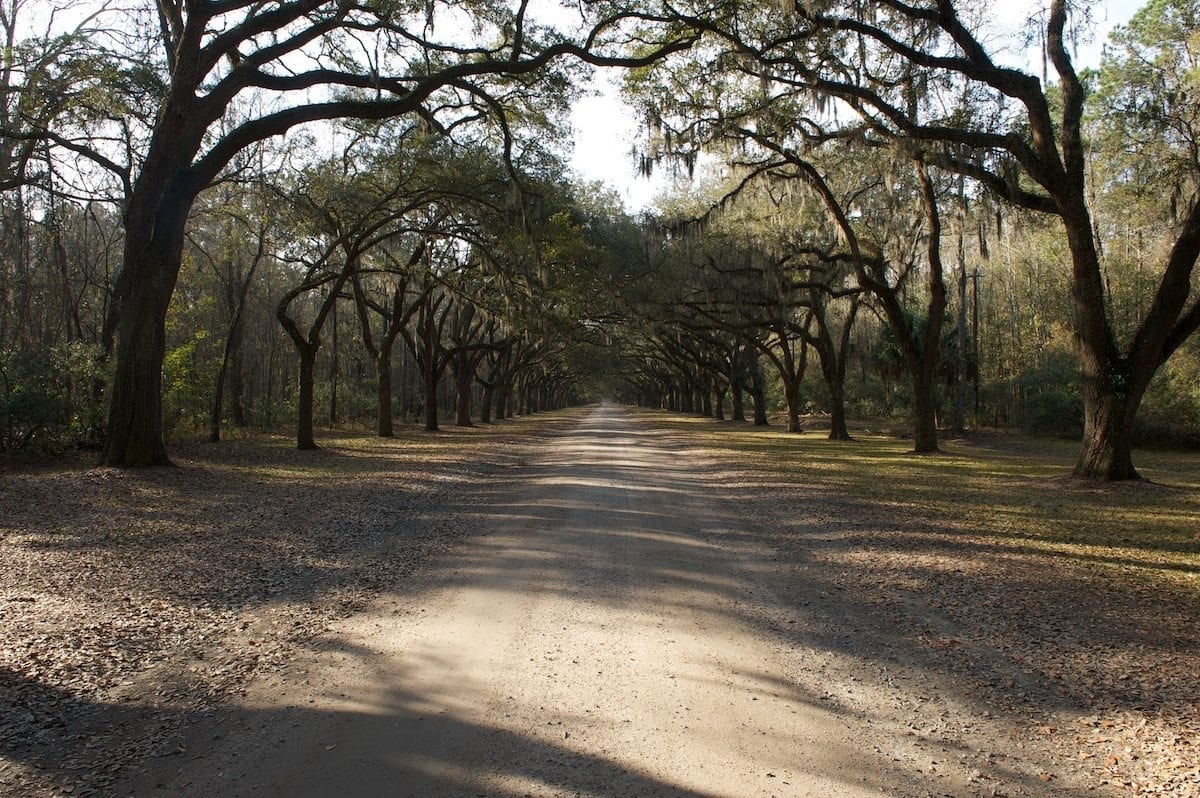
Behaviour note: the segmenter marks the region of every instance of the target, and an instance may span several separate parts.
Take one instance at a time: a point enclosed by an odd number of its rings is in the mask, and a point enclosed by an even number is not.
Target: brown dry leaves
[[[294,651],[455,539],[454,512],[496,468],[521,466],[544,436],[569,423],[569,417],[526,419],[503,427],[379,441],[359,436],[327,441],[322,452],[296,453],[284,439],[181,446],[172,452],[180,467],[137,472],[105,469],[25,470],[0,476],[0,794],[96,794],[146,757],[180,755],[181,729],[255,679],[287,668]],[[1029,444],[1014,454],[980,447],[959,458],[905,459],[900,443],[877,440],[848,445],[689,420],[673,429],[712,454],[711,477],[747,504],[744,517],[759,519],[795,580],[779,591],[797,602],[827,596],[817,608],[834,625],[840,613],[881,631],[875,639],[822,638],[818,614],[784,631],[847,653],[878,670],[881,685],[908,672],[958,686],[959,693],[901,709],[930,738],[973,744],[972,729],[927,709],[949,698],[1010,724],[1012,745],[1037,748],[1059,766],[1032,773],[1030,791],[1050,795],[1070,784],[1130,794],[1200,795],[1200,637],[1195,576],[1200,557],[1173,537],[1138,537],[1138,523],[1152,532],[1197,522],[1183,501],[1172,515],[1141,510],[1161,498],[1156,489],[1078,489],[1050,478],[1060,467]],[[991,769],[1011,764],[980,743],[978,784],[985,795]],[[1086,537],[1106,517],[1103,546]]]
[[[858,643],[860,657],[879,662],[894,657],[907,667],[963,686],[966,701],[1009,722],[1015,740],[1046,748],[1045,755],[1062,766],[1037,775],[1053,794],[1062,781],[1088,789],[1138,795],[1197,796],[1200,789],[1200,551],[1185,532],[1200,518],[1193,489],[1200,476],[1200,464],[1181,455],[1143,455],[1143,461],[1163,461],[1151,478],[1170,480],[1183,488],[1143,483],[1104,487],[1044,476],[1070,467],[1057,459],[1058,445],[1017,439],[1018,452],[1007,452],[1002,442],[978,448],[957,441],[952,455],[921,459],[905,455],[903,443],[874,436],[850,445],[739,427],[716,433],[680,423],[681,432],[699,434],[714,459],[735,465],[723,478],[737,482],[739,496],[756,496],[753,513],[776,528],[781,558],[795,563],[798,591],[835,590],[845,611],[876,620],[887,637]]]
[[[325,441],[320,452],[297,452],[283,439],[239,440],[215,446],[188,443],[171,450],[177,467],[134,471],[86,468],[10,470],[0,475],[0,735],[0,792],[6,795],[97,794],[146,757],[180,755],[181,729],[255,678],[286,668],[296,647],[322,633],[331,619],[359,607],[453,538],[453,515],[441,509],[488,472],[513,460],[557,422],[532,419],[489,429],[459,430],[432,436],[412,434],[390,441],[348,435]]]

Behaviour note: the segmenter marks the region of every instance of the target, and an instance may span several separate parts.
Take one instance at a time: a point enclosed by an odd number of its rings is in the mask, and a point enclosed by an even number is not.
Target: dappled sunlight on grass
[[[1200,596],[1200,458],[1188,453],[1156,451],[1137,452],[1136,461],[1147,482],[1097,485],[1068,477],[1075,446],[1069,441],[1023,438],[952,439],[941,454],[914,457],[908,441],[878,434],[858,434],[854,442],[835,442],[818,435],[798,435],[747,426],[728,427],[692,417],[655,416],[657,421],[690,433],[702,432],[707,450],[716,457],[732,456],[815,491],[841,490],[895,518],[918,519],[939,534],[958,533],[982,536],[1000,545],[1071,557],[1128,569],[1125,574],[1161,578]]]

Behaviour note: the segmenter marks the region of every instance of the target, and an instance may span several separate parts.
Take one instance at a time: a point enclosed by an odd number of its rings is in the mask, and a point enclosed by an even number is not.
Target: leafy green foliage
[[[1186,177],[1195,178],[1200,168],[1197,151],[1200,146],[1200,4],[1194,0],[1152,0],[1131,19],[1130,23],[1114,31],[1099,74],[1099,87],[1095,98],[1098,114],[1103,123],[1102,134],[1111,150],[1130,156],[1124,159],[1125,170],[1111,170],[1109,174],[1132,183],[1158,177],[1172,182],[1153,186],[1159,192]]]
[[[188,341],[168,352],[164,360],[163,372],[164,382],[164,420],[168,435],[182,425],[185,429],[198,427],[206,417],[211,403],[212,391],[219,365],[215,357],[204,357],[209,333],[205,330],[197,330]]]
[[[0,453],[39,451],[54,453],[69,447],[93,448],[99,444],[105,409],[100,388],[109,378],[102,350],[97,346],[76,342],[53,346],[43,351],[9,351],[0,356]]]

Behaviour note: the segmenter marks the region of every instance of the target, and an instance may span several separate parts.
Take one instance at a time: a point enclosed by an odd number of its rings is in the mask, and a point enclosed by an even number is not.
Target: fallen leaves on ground
[[[564,420],[536,417],[495,427],[378,440],[364,435],[330,436],[316,452],[296,452],[284,438],[244,438],[215,446],[196,443],[172,447],[175,466],[142,470],[77,467],[11,469],[0,476],[0,694],[0,792],[6,795],[101,794],[120,776],[149,757],[179,756],[182,727],[242,691],[251,679],[286,670],[297,647],[326,631],[331,620],[357,610],[456,537],[452,505],[491,471],[509,466]]]

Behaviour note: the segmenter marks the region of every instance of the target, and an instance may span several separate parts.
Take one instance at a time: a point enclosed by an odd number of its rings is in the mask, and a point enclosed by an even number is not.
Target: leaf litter
[[[454,512],[492,472],[524,467],[544,440],[570,424],[569,415],[431,437],[408,435],[392,442],[342,434],[316,453],[295,452],[281,439],[244,439],[216,447],[188,443],[171,451],[179,467],[137,472],[86,468],[9,470],[0,479],[0,792],[12,796],[95,795],[157,758],[186,755],[185,726],[244,693],[252,679],[270,679],[288,670],[295,652],[461,536]],[[779,578],[779,636],[816,650],[811,671],[788,674],[831,704],[859,712],[888,706],[896,759],[906,758],[928,780],[931,796],[947,767],[966,768],[978,795],[1087,793],[1188,796],[1200,794],[1200,709],[1194,680],[1200,668],[1195,590],[1185,590],[1197,559],[1186,552],[1167,565],[1147,558],[1118,562],[1107,548],[1042,546],[1035,536],[997,536],[994,525],[917,496],[876,495],[802,464],[803,455],[760,446],[762,439],[678,423],[672,428],[713,480],[770,534]],[[1063,524],[1061,500],[1051,496],[1032,510]],[[1007,733],[987,738],[998,722]]]

